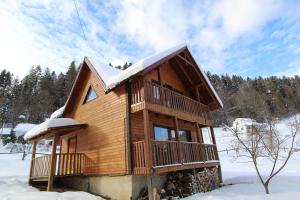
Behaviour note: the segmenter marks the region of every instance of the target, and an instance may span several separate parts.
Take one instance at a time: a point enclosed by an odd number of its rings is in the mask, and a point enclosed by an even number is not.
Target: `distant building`
[[[36,124],[26,123],[20,123],[13,129],[15,136],[16,134],[17,139],[20,136],[25,135],[26,131],[27,132],[36,126]]]
[[[0,137],[3,136],[7,136],[11,134],[12,130],[12,124],[8,123],[7,123],[3,124],[3,125],[0,129]]]
[[[2,127],[1,129],[0,127],[0,137],[3,136],[7,136],[11,134],[12,128],[6,128]]]
[[[241,133],[250,134],[256,131],[256,129],[259,125],[256,120],[249,118],[236,118],[233,123],[231,127]]]

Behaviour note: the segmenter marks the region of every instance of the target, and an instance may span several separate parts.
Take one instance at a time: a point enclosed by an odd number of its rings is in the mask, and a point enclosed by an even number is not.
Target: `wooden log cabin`
[[[213,122],[211,111],[222,108],[222,103],[220,99],[204,73],[197,64],[186,45],[180,45],[144,59],[134,64],[125,70],[102,68],[91,62],[88,58],[84,58],[70,94],[64,107],[54,113],[51,118],[27,133],[25,138],[33,143],[33,150],[29,181],[32,184],[42,179],[48,182],[48,191],[53,190],[53,183],[57,181],[78,189],[95,193],[114,199],[135,199],[143,187],[148,187],[149,195],[151,200],[152,187],[162,187],[167,173],[179,171],[215,167],[221,168],[213,128]],[[36,145],[42,139],[53,139],[52,155],[36,157]]]

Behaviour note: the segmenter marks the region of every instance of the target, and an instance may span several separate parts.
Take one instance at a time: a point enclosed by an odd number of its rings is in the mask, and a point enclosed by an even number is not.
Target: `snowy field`
[[[262,200],[266,199],[277,200],[287,199],[292,200],[300,199],[300,152],[298,152],[293,156],[285,169],[281,172],[279,176],[274,178],[270,185],[270,195],[265,195],[263,188],[256,177],[256,173],[252,164],[245,159],[235,159],[232,151],[224,151],[220,153],[220,157],[224,181],[228,185],[211,192],[194,195],[184,199],[189,200],[251,200],[255,199]],[[0,200],[50,200],[54,199],[59,200],[81,200],[85,199],[90,200],[98,200],[102,199],[84,192],[66,192],[62,193],[52,192],[41,192],[27,184],[28,180],[29,166],[30,164],[29,155],[25,161],[21,160],[23,154],[13,154],[9,155],[5,154],[0,154]],[[229,133],[217,127],[215,130],[216,139],[218,144],[218,150],[223,150],[230,149],[230,143],[232,139]],[[267,174],[270,163],[263,161],[263,165],[259,166],[262,170],[264,174]],[[287,127],[282,123],[277,126],[281,131],[286,131]],[[7,150],[0,146],[0,152],[8,152]]]

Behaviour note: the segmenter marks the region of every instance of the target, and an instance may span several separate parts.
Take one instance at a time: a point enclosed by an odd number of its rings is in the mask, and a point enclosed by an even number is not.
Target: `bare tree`
[[[232,133],[234,137],[232,144],[236,150],[236,157],[248,157],[253,164],[257,173],[259,179],[265,190],[266,194],[269,194],[269,185],[272,179],[283,170],[286,166],[291,157],[297,150],[297,146],[299,145],[300,141],[299,137],[300,133],[300,122],[299,118],[294,117],[292,121],[288,123],[289,131],[283,133],[278,131],[278,129],[274,120],[267,120],[266,123],[258,124],[254,123],[251,128],[249,133],[247,134],[239,132],[236,128],[232,127],[227,127]],[[261,171],[259,168],[260,163],[262,160],[261,158],[267,159],[271,162],[271,166],[269,170],[269,174],[267,176],[263,176]]]

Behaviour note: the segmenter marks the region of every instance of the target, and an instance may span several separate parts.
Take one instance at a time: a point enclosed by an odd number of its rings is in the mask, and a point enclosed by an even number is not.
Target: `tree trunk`
[[[268,183],[264,183],[266,184],[263,184],[266,194],[270,194],[268,186],[270,185]]]

